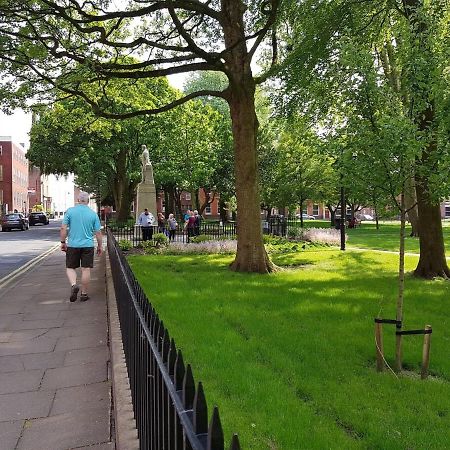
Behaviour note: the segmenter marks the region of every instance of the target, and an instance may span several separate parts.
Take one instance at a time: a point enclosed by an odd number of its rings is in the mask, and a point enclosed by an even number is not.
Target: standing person
[[[152,238],[153,233],[153,229],[152,225],[154,221],[154,216],[149,212],[147,208],[145,208],[143,213],[139,216],[138,223],[141,227],[142,231],[142,240],[144,241],[151,240]]]
[[[170,213],[172,214],[169,214],[168,222],[169,236],[169,241],[171,240],[173,241],[175,237],[176,230],[178,225],[176,220],[174,216],[174,214]]]
[[[102,251],[102,237],[100,221],[97,214],[88,206],[89,200],[89,194],[81,191],[78,196],[78,205],[71,207],[66,211],[60,230],[61,251],[66,252],[66,273],[71,285],[70,298],[70,302],[75,302],[79,291],[79,287],[77,283],[77,274],[76,269],[81,266],[81,292],[80,301],[84,302],[89,299],[88,292],[88,288],[90,280],[90,269],[93,268],[94,256],[94,233],[97,241],[97,255],[101,255]],[[68,236],[68,243],[65,242]]]
[[[164,215],[160,212],[157,214],[158,218],[158,233],[164,233],[165,235],[165,219]]]
[[[198,212],[197,210],[194,210],[195,223],[194,226],[194,234],[195,236],[199,236],[200,234],[200,227],[202,219],[202,217]]]
[[[188,237],[187,242],[189,242],[191,237],[193,237],[195,232],[195,216],[193,211],[191,211],[190,214],[188,221],[186,223],[187,233]]]

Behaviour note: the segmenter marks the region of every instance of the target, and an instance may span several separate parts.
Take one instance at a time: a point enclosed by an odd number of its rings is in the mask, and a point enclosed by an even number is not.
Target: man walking
[[[142,240],[145,241],[150,240],[152,239],[153,231],[153,227],[152,225],[154,221],[154,216],[149,212],[147,208],[145,208],[143,213],[141,213],[138,220],[138,224],[141,226],[142,232]]]
[[[80,301],[84,302],[89,299],[88,292],[88,288],[90,280],[90,269],[93,268],[94,256],[94,233],[97,241],[97,255],[101,255],[102,251],[102,238],[100,221],[96,213],[88,206],[89,200],[89,194],[85,192],[80,192],[78,196],[78,204],[68,209],[64,217],[62,225],[60,230],[61,250],[66,252],[66,270],[67,276],[71,285],[70,302],[75,302],[79,291],[79,287],[77,283],[77,274],[76,269],[81,266],[81,290]],[[65,242],[68,236],[68,243]]]

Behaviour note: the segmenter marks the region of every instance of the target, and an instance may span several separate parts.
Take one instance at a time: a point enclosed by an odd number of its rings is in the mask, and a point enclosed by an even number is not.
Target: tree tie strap
[[[432,330],[431,328],[429,329],[411,330],[400,331],[396,331],[396,335],[407,335],[424,334],[422,335],[428,334],[432,334]]]
[[[388,319],[376,318],[374,319],[375,323],[394,324],[396,325],[396,328],[401,328],[402,326],[402,321],[399,321],[395,319]]]

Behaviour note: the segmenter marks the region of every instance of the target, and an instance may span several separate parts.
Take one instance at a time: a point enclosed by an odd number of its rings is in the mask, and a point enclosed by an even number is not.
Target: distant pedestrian
[[[154,216],[149,212],[147,208],[145,208],[143,213],[139,216],[138,223],[141,227],[142,233],[142,240],[144,241],[151,240],[153,235],[153,228]]]
[[[158,233],[164,233],[165,235],[165,219],[164,215],[160,212],[157,214],[158,218]]]
[[[197,210],[194,210],[195,223],[194,224],[194,234],[195,236],[199,236],[200,234],[200,229],[202,218],[202,217],[198,212]]]
[[[93,268],[94,260],[94,234],[97,241],[97,255],[101,255],[102,251],[102,237],[100,221],[97,214],[88,206],[89,200],[89,194],[81,191],[78,196],[78,204],[68,209],[65,214],[60,231],[61,250],[66,252],[66,273],[71,285],[70,297],[69,298],[71,302],[75,302],[79,291],[79,287],[77,283],[77,274],[76,269],[81,266],[81,290],[80,301],[84,302],[89,299],[88,292],[88,288],[90,280],[90,269]]]
[[[193,210],[192,212],[191,210],[190,215],[186,223],[186,228],[188,237],[187,242],[189,242],[191,237],[193,237],[195,232],[195,216]]]
[[[178,226],[177,222],[174,216],[175,215],[171,213],[170,215],[169,213],[168,223],[169,237],[169,241],[173,241],[175,237],[176,230]]]

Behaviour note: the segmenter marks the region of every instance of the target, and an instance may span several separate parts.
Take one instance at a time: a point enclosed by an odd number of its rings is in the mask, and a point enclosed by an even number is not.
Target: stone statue
[[[149,153],[146,145],[142,145],[142,151],[141,158],[143,169],[144,171],[146,166],[151,166],[150,158],[149,157]]]
[[[144,182],[154,183],[153,178],[153,170],[151,162],[149,157],[149,153],[146,145],[142,145],[141,164],[142,162],[142,182],[146,183]]]

